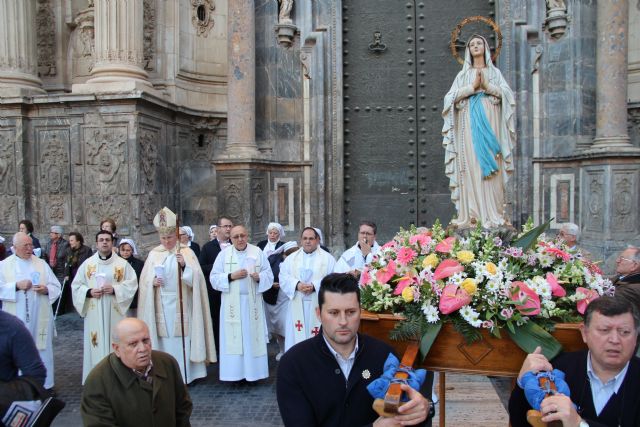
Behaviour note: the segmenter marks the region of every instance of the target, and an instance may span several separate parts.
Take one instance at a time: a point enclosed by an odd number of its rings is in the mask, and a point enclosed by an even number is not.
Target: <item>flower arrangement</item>
[[[596,265],[583,258],[579,252],[569,250],[564,244],[548,238],[542,233],[548,224],[535,228],[530,221],[524,225],[521,233],[509,243],[507,237],[497,232],[488,232],[479,225],[465,237],[450,235],[437,221],[431,229],[413,227],[408,230],[401,230],[393,239],[382,246],[380,252],[362,273],[361,283],[362,308],[374,312],[389,311],[405,317],[392,333],[392,339],[420,338],[423,357],[427,353],[443,322],[451,322],[469,343],[481,338],[480,329],[487,329],[493,336],[501,338],[501,331],[506,330],[514,341],[524,349],[531,352],[538,343],[551,348],[560,346],[549,333],[556,322],[578,322],[588,303],[599,296],[613,294],[613,286]],[[560,348],[554,348],[547,353],[556,353]]]

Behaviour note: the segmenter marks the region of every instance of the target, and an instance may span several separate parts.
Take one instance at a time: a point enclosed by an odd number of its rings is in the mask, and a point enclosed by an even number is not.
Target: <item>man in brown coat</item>
[[[186,387],[183,382],[178,364],[172,356],[166,353],[152,350],[148,327],[143,321],[133,318],[125,318],[117,324],[114,332],[113,353],[103,359],[90,373],[85,382],[81,403],[81,411],[84,427],[108,426],[155,427],[191,426],[189,420],[192,410],[192,403]]]

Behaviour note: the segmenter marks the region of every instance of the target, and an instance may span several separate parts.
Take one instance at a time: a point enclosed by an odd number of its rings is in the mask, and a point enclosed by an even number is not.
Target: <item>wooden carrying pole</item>
[[[184,367],[184,380],[185,384],[188,383],[187,374],[187,368],[186,347],[185,343],[184,316],[183,302],[182,283],[182,268],[178,261],[178,294],[179,298],[180,320],[182,348]],[[177,254],[180,254],[180,224],[178,215],[176,215],[176,220]]]
[[[399,382],[393,382],[390,384],[384,399],[379,398],[374,401],[373,408],[381,417],[392,417],[398,413],[398,409],[401,405],[400,399],[402,394],[401,383],[409,378],[408,372],[398,370],[394,377]],[[410,341],[402,358],[401,362],[401,366],[412,367],[417,356],[419,347],[417,341]]]

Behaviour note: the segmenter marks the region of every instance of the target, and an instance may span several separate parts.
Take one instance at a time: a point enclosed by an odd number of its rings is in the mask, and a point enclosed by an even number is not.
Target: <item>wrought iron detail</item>
[[[373,34],[373,42],[368,46],[369,51],[379,54],[385,51],[386,51],[387,47],[382,41],[382,37],[381,32],[377,31],[376,30]]]

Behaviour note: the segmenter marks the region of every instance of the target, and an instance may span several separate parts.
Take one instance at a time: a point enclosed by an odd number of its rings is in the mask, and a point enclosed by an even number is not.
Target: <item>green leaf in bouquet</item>
[[[537,324],[532,321],[530,321],[522,325],[515,327],[515,331],[508,330],[511,340],[526,353],[532,353],[538,345],[542,347],[542,352],[549,361],[559,354],[562,350],[562,346],[552,335]]]
[[[420,352],[423,362],[426,357],[439,333],[442,327],[443,323],[441,321],[434,323],[427,323],[423,329],[423,334],[420,340]]]
[[[550,223],[554,218],[551,218],[546,222],[537,227],[534,228],[524,234],[511,243],[511,246],[521,248],[525,252],[533,247],[537,240],[540,235],[549,227]]]

